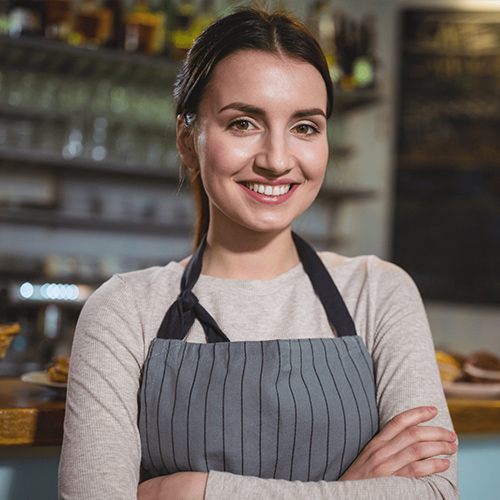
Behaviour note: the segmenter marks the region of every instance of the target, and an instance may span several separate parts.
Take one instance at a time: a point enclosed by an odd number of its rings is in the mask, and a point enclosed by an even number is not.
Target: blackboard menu
[[[482,12],[438,10],[408,10],[402,12],[400,50],[400,87],[398,105],[396,191],[392,260],[411,273],[425,299],[500,305],[500,12]]]

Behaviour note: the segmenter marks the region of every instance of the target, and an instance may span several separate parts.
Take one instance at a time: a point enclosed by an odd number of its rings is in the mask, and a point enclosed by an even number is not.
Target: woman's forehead
[[[286,55],[256,50],[240,50],[226,57],[218,63],[213,72],[204,97],[209,100],[215,105],[217,101],[229,99],[260,100],[297,100],[304,101],[304,105],[308,106],[312,105],[324,107],[326,113],[327,99],[327,89],[321,74],[312,64],[304,60]]]

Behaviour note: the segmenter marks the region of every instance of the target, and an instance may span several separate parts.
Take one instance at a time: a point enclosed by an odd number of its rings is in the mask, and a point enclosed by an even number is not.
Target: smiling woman
[[[327,500],[333,498],[424,500],[458,498],[454,434],[442,389],[425,312],[416,287],[404,271],[375,257],[346,258],[331,252],[318,254],[290,228],[292,223],[314,201],[323,179],[328,158],[327,121],[332,111],[333,89],[325,59],[314,37],[287,15],[244,9],[214,23],[197,40],[187,56],[176,84],[177,146],[197,199],[199,211],[194,254],[179,262],[112,277],[87,301],[79,321],[72,350],[64,440],[60,471],[60,497],[73,499],[210,500],[272,498]]]
[[[183,118],[179,116],[178,148],[185,167],[198,173],[208,198],[209,212],[208,239],[212,239],[210,233],[223,224],[226,233],[243,244],[247,238],[255,239],[255,232],[280,233],[289,228],[293,220],[306,210],[315,199],[322,183],[328,158],[328,145],[326,129],[327,90],[320,72],[309,63],[286,56],[255,50],[247,50],[234,53],[222,60],[214,70],[206,92],[200,104],[195,124],[191,130],[183,127]],[[276,269],[277,275],[287,270],[285,261],[283,269]]]

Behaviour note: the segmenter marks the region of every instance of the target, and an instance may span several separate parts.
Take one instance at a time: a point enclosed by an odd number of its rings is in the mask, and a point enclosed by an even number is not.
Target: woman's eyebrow
[[[229,104],[225,106],[219,110],[219,114],[225,111],[225,110],[232,109],[244,112],[245,113],[263,116],[266,114],[264,110],[253,106],[244,104],[244,103],[235,102]]]
[[[234,109],[246,113],[265,117],[266,113],[263,109],[242,103],[235,102],[227,105],[220,109],[219,114],[229,109]],[[299,110],[293,114],[293,118],[302,118],[310,116],[319,115],[323,116],[326,120],[326,113],[322,109],[318,108],[313,108],[309,109]]]
[[[323,116],[326,120],[326,114],[322,109],[318,108],[314,108],[310,109],[300,110],[293,115],[294,118],[302,118],[310,116],[319,115]]]

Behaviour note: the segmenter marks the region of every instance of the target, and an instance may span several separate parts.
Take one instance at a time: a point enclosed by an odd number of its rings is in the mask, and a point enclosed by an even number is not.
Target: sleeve
[[[131,294],[126,285],[119,276],[115,276],[99,288],[87,301],[79,318],[72,347],[68,385],[63,444],[59,469],[59,498],[66,500],[136,499],[141,457],[140,437],[137,424],[139,387],[145,348],[142,325]]]
[[[438,409],[438,415],[428,424],[453,429],[440,379],[430,330],[421,297],[414,283],[406,273],[394,265],[373,258],[368,262],[367,273],[360,296],[365,293],[364,299],[353,301],[355,322],[365,333],[365,341],[373,357],[376,381],[377,399],[381,429],[394,416],[408,409],[424,405],[435,405]],[[229,500],[235,498],[242,500],[265,498],[296,500],[339,500],[349,498],[364,500],[385,500],[392,497],[401,500],[450,500],[459,498],[457,472],[457,454],[449,457],[451,465],[445,472],[417,479],[413,478],[390,477],[353,481],[327,482],[301,482],[238,476],[222,472],[210,471],[205,500]]]

